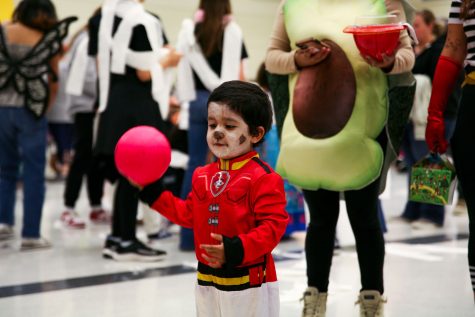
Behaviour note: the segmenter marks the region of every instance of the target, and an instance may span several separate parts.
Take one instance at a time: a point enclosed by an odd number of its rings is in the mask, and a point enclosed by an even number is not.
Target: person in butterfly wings
[[[289,218],[285,209],[286,201],[282,178],[260,159],[254,147],[263,141],[264,134],[270,129],[272,121],[272,112],[269,97],[256,85],[239,81],[230,81],[222,84],[212,92],[208,100],[208,127],[206,140],[212,153],[218,158],[216,162],[197,168],[193,174],[191,191],[186,200],[179,199],[170,192],[164,191],[161,180],[146,186],[141,191],[138,197],[170,220],[184,227],[194,229],[195,250],[198,261],[198,273],[195,293],[197,316],[279,316],[279,296],[276,273],[271,252],[278,243],[285,232]]]
[[[49,242],[40,237],[40,224],[45,192],[44,175],[47,127],[44,115],[54,98],[55,86],[55,70],[62,45],[62,40],[67,36],[69,25],[77,19],[70,17],[58,22],[55,8],[51,0],[23,0],[16,7],[11,21],[0,26],[0,149],[0,220],[0,239],[8,239],[13,237],[14,214],[16,182],[19,176],[20,164],[22,165],[24,189],[24,211],[21,250],[50,247]]]

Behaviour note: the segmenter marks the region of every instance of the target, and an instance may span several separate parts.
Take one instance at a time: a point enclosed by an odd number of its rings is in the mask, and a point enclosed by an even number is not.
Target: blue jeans
[[[46,118],[36,119],[26,108],[0,107],[0,223],[14,226],[15,194],[21,163],[24,193],[23,198],[24,215],[23,219],[22,238],[40,238],[40,226],[45,193],[45,180],[44,176],[47,132],[47,125]]]
[[[71,151],[73,147],[73,143],[74,125],[73,123],[49,123],[48,128],[49,126],[49,131],[55,143],[57,150],[57,156],[59,163],[64,164],[65,162],[65,154]]]
[[[444,222],[445,211],[444,206],[408,201],[403,212],[402,217],[412,221],[420,219],[428,220],[438,225],[442,226]],[[412,121],[406,127],[402,148],[404,152],[404,160],[409,168],[408,179],[410,183],[411,172],[410,167],[429,153],[429,150],[425,141],[426,140],[416,140],[414,136],[414,131]],[[445,119],[446,137],[449,141],[454,130],[455,124],[455,119]]]
[[[210,93],[206,90],[197,90],[197,99],[190,103],[189,112],[188,148],[189,162],[184,177],[180,197],[185,200],[192,188],[191,182],[194,171],[197,167],[205,165],[208,152],[209,151],[206,139],[207,129],[208,125],[207,120],[208,116],[207,107],[207,101]],[[193,249],[194,245],[193,240],[193,234],[192,229],[182,228],[180,238],[180,248],[186,250]]]

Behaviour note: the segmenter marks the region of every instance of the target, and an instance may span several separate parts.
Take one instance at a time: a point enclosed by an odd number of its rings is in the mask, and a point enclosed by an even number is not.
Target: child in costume
[[[189,157],[181,189],[180,197],[185,199],[191,190],[191,183],[194,170],[198,167],[206,164],[209,153],[205,138],[207,127],[207,101],[209,94],[223,82],[231,80],[245,80],[244,67],[244,60],[249,57],[244,42],[241,27],[233,20],[231,0],[200,0],[194,20],[188,19],[183,20],[181,29],[178,34],[177,50],[183,54],[177,69],[176,93],[181,105],[180,112],[179,127],[188,131],[188,149]],[[180,250],[193,250],[194,245],[192,231],[183,227],[180,233]]]
[[[207,143],[212,153],[217,157],[217,161],[195,170],[192,180],[192,190],[186,200],[179,199],[168,191],[164,191],[160,180],[143,188],[140,194],[140,198],[173,222],[185,227],[194,229],[195,250],[198,261],[198,277],[196,289],[197,316],[279,316],[279,293],[274,263],[271,252],[284,234],[289,218],[285,210],[286,202],[282,178],[261,160],[253,148],[262,142],[264,135],[270,129],[272,121],[272,112],[269,97],[256,85],[239,81],[229,81],[221,85],[212,92],[208,100],[208,120]]]

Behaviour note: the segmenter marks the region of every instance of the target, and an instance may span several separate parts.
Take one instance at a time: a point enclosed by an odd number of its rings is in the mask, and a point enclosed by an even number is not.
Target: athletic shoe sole
[[[116,252],[108,248],[104,248],[102,251],[102,254],[103,258],[108,259],[113,259],[113,258],[116,253]]]
[[[149,262],[153,262],[163,260],[166,256],[166,254],[153,256],[146,256],[135,253],[127,253],[121,254],[117,253],[113,253],[112,255],[111,253],[111,258],[117,261],[132,261]]]
[[[14,234],[12,233],[10,234],[0,234],[0,241],[5,241],[14,239]]]
[[[52,245],[48,243],[46,244],[41,244],[29,245],[31,244],[25,245],[21,245],[20,247],[20,251],[31,251],[44,249],[48,249],[52,247]]]

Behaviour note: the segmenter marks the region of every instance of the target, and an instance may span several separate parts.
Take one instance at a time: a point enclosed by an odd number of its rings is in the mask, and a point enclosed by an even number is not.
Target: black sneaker
[[[118,245],[114,253],[113,251],[112,257],[114,260],[121,261],[139,261],[150,262],[162,260],[166,255],[165,251],[153,249],[147,246],[139,240],[134,240],[124,247],[124,243]]]
[[[103,257],[107,259],[112,259],[115,257],[113,256],[117,251],[117,249],[120,245],[120,241],[118,238],[114,238],[110,236],[109,235],[106,239],[104,247],[102,253]]]

